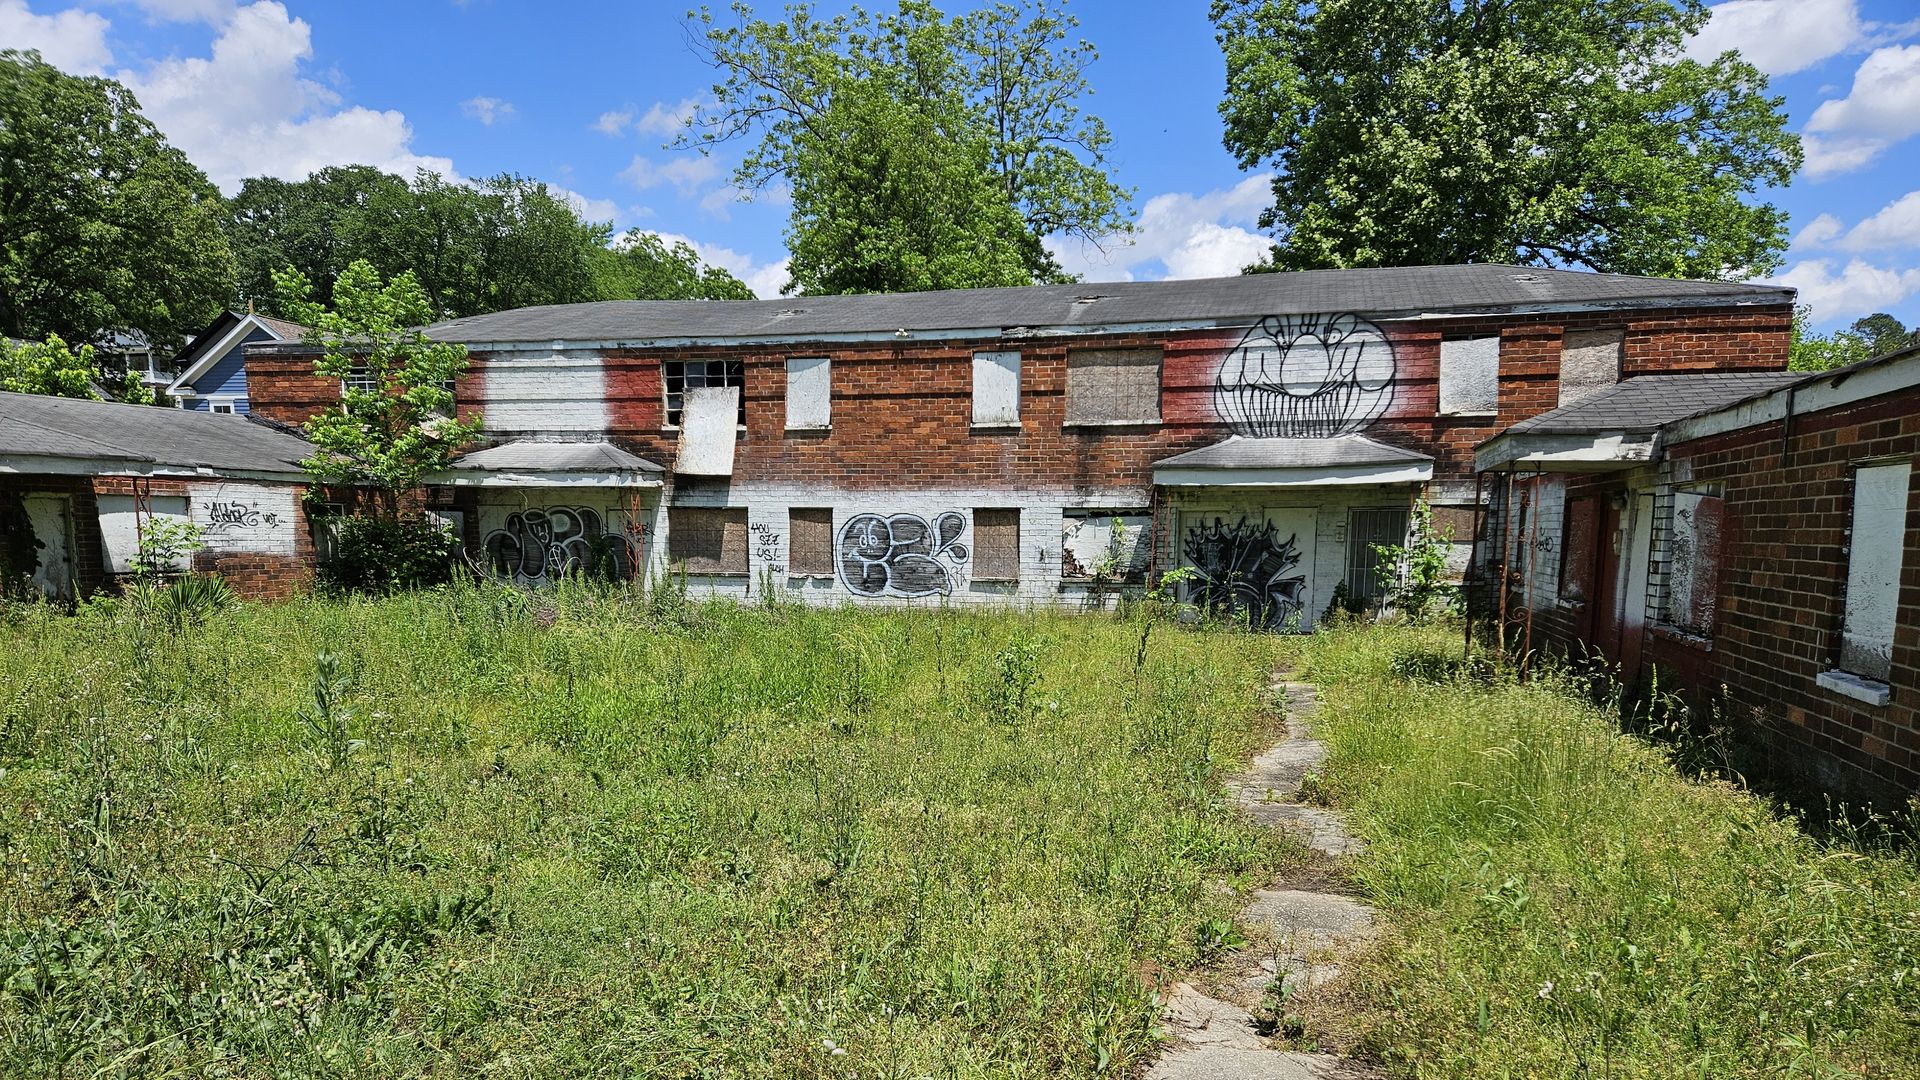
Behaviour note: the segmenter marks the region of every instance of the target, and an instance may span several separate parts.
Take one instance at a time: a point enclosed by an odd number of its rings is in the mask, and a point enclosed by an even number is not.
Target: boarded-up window
[[[1595,587],[1597,568],[1596,555],[1600,548],[1596,531],[1598,527],[1598,502],[1593,496],[1572,499],[1566,505],[1563,521],[1562,546],[1562,562],[1558,598],[1572,602],[1584,602],[1590,598]]]
[[[977,352],[973,358],[973,424],[987,426],[1019,424],[1021,356],[1017,351]]]
[[[1566,406],[1585,399],[1617,383],[1620,377],[1624,338],[1624,330],[1569,331],[1564,337],[1559,377],[1559,405]]]
[[[976,509],[973,514],[974,542],[972,578],[981,581],[1018,581],[1020,548],[1019,527],[1019,509]]]
[[[1440,345],[1439,368],[1439,412],[1444,415],[1487,414],[1496,412],[1498,392],[1499,337],[1484,337],[1469,339],[1443,340]]]
[[[1150,510],[1083,509],[1065,511],[1063,517],[1061,571],[1065,580],[1122,583],[1143,583],[1152,554]]]
[[[1067,424],[1120,424],[1157,423],[1160,418],[1159,400],[1161,376],[1162,352],[1159,348],[1073,350],[1068,352],[1065,419]]]
[[[1724,521],[1724,502],[1719,496],[1702,492],[1681,491],[1674,494],[1666,622],[1685,631],[1702,636],[1711,636],[1714,630],[1721,557],[1721,538]]]
[[[140,537],[157,522],[169,520],[175,523],[190,523],[188,500],[183,496],[152,496],[146,500],[146,507],[141,507],[135,497],[126,495],[98,495],[97,506],[101,536],[109,571],[118,575],[133,571],[133,559],[138,553]],[[182,558],[173,569],[186,570],[191,558]]]
[[[748,571],[748,543],[747,512],[744,508],[671,507],[669,511],[669,561],[683,566],[687,573],[695,575],[745,575]]]
[[[1844,624],[1840,665],[1844,671],[1884,682],[1889,678],[1905,545],[1910,463],[1863,467],[1856,470]]]
[[[794,358],[787,361],[786,423],[787,429],[824,429],[831,425],[831,361],[827,358]]]
[[[691,476],[727,476],[732,474],[737,430],[735,419],[738,407],[739,387],[691,387],[685,392],[678,451],[675,460],[675,473]]]
[[[662,365],[666,425],[672,427],[680,425],[686,390],[704,387],[732,387],[741,389],[736,422],[738,426],[746,426],[744,394],[744,364],[740,360],[711,360],[667,361]]]
[[[832,545],[832,510],[825,508],[795,508],[789,510],[789,574],[796,576],[832,576],[834,572]]]

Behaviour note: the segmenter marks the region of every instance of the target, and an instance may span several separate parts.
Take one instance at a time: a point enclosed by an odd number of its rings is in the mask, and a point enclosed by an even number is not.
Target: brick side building
[[[1911,462],[1920,452],[1920,349],[1832,372],[1773,380],[1705,376],[1685,395],[1674,382],[1659,386],[1661,405],[1638,430],[1624,430],[1620,410],[1601,399],[1510,429],[1481,448],[1479,459],[1502,503],[1487,547],[1495,577],[1509,582],[1506,611],[1510,637],[1529,637],[1534,647],[1596,654],[1617,665],[1626,683],[1681,688],[1702,708],[1717,708],[1769,748],[1776,767],[1852,798],[1897,803],[1920,793],[1920,559]]]
[[[304,440],[238,416],[0,392],[0,572],[22,576],[36,592],[62,602],[94,594],[130,571],[142,534],[161,518],[189,521],[200,528],[206,546],[194,555],[194,569],[221,574],[244,595],[265,599],[285,598],[309,587],[315,557],[309,525],[300,501],[306,485],[299,462],[313,451]]]
[[[486,440],[439,481],[431,500],[458,513],[471,551],[498,574],[528,583],[586,566],[639,576],[682,565],[698,588],[741,596],[776,586],[812,599],[1082,602],[1097,584],[1190,565],[1200,576],[1195,599],[1237,607],[1262,625],[1310,624],[1340,590],[1365,597],[1377,591],[1372,544],[1400,542],[1414,496],[1426,494],[1465,544],[1474,516],[1473,447],[1517,420],[1637,375],[1784,368],[1791,324],[1791,290],[1480,265],[1267,275],[1205,281],[1107,284],[740,302],[621,302],[524,309],[440,324],[432,334],[469,345],[475,363],[455,389],[461,410],[485,415]],[[254,413],[297,423],[338,398],[338,387],[314,376],[312,348],[266,343],[247,348],[249,392]]]

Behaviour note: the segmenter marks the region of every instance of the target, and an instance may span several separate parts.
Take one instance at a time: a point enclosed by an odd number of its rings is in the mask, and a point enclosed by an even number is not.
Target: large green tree
[[[134,94],[112,79],[71,76],[42,61],[36,52],[0,51],[0,336],[37,339],[53,333],[77,342],[100,342],[116,331],[137,331],[164,349],[212,319],[234,290],[234,261],[218,220],[219,195],[212,185],[140,112]]]
[[[725,269],[704,264],[695,249],[684,241],[667,242],[659,236],[633,228],[596,258],[597,293],[604,299],[653,299],[664,300],[755,299],[752,289]]]
[[[874,15],[859,9],[822,20],[807,3],[788,6],[778,22],[757,18],[745,4],[734,4],[735,24],[720,25],[704,10],[695,14],[695,42],[721,74],[710,104],[697,111],[678,145],[704,148],[734,139],[754,140],[733,180],[750,191],[784,180],[796,193],[789,235],[797,268],[793,288],[806,292],[1006,285],[1004,252],[1020,253],[1020,282],[1062,279],[1041,241],[1050,236],[1102,237],[1127,228],[1132,193],[1115,183],[1107,156],[1111,138],[1103,121],[1082,111],[1095,48],[1073,37],[1077,22],[1058,0],[997,3],[950,19],[928,0],[901,0],[895,13]],[[935,248],[958,238],[986,245],[973,259]],[[925,169],[932,191],[912,194],[901,187],[913,168]],[[843,255],[859,256],[861,265],[843,268],[832,263]],[[934,220],[955,213],[973,217],[967,222]]]
[[[1684,40],[1708,18],[1702,0],[1213,0],[1212,13],[1226,61],[1225,143],[1245,168],[1273,168],[1274,203],[1261,220],[1276,238],[1268,270],[1498,261],[1661,276],[1733,278],[1764,274],[1778,266],[1786,247],[1787,214],[1754,194],[1789,182],[1802,161],[1799,142],[1761,72],[1731,52],[1705,64],[1683,56]]]

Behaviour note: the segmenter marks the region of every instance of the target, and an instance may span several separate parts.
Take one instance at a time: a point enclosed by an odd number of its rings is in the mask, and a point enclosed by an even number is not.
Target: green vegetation
[[[1766,75],[1732,51],[1704,64],[1683,55],[1686,42],[1710,17],[1705,0],[1456,0],[1444,3],[1385,3],[1376,0],[1213,0],[1210,10],[1226,60],[1225,144],[1244,168],[1272,170],[1274,203],[1261,217],[1277,241],[1264,271],[1505,262],[1656,276],[1742,280],[1777,269],[1788,246],[1786,211],[1754,198],[1761,189],[1786,186],[1803,162],[1799,137],[1789,130],[1783,99],[1768,95]]]
[[[153,622],[135,605],[97,604],[70,618],[19,606],[0,618],[0,1074],[12,1076],[1125,1076],[1151,1052],[1162,973],[1193,965],[1237,906],[1218,883],[1264,884],[1290,856],[1226,802],[1221,779],[1269,737],[1264,688],[1276,639],[1100,617],[687,606],[676,591],[522,593],[464,585],[387,599],[246,606],[215,619]]]
[[[1318,730],[1332,751],[1324,786],[1373,846],[1353,867],[1389,927],[1351,974],[1343,997],[1322,1020],[1408,1076],[1649,1077],[1920,1076],[1920,870],[1910,851],[1821,846],[1756,799],[1726,784],[1686,781],[1659,747],[1620,734],[1611,715],[1550,678],[1520,686],[1487,670],[1460,669],[1458,631],[1377,627],[1324,633],[1306,643],[1304,664],[1325,702]]]
[[[58,335],[49,333],[45,340],[13,344],[0,337],[0,390],[17,393],[36,394],[98,401],[102,396],[96,388],[118,382],[118,399],[126,403],[152,405],[158,403],[155,394],[141,382],[137,373],[127,371],[114,378],[103,372],[90,345],[82,344],[75,350]]]

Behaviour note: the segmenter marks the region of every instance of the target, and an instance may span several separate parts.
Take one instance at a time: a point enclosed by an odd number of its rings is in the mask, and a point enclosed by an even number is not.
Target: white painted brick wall
[[[298,506],[292,487],[235,482],[189,483],[189,511],[192,522],[203,530],[208,552],[245,552],[289,556],[296,555]]]
[[[587,351],[566,351],[544,356],[501,355],[489,361],[483,372],[483,410],[485,426],[491,432],[605,432],[609,425],[604,365],[598,353]]]

